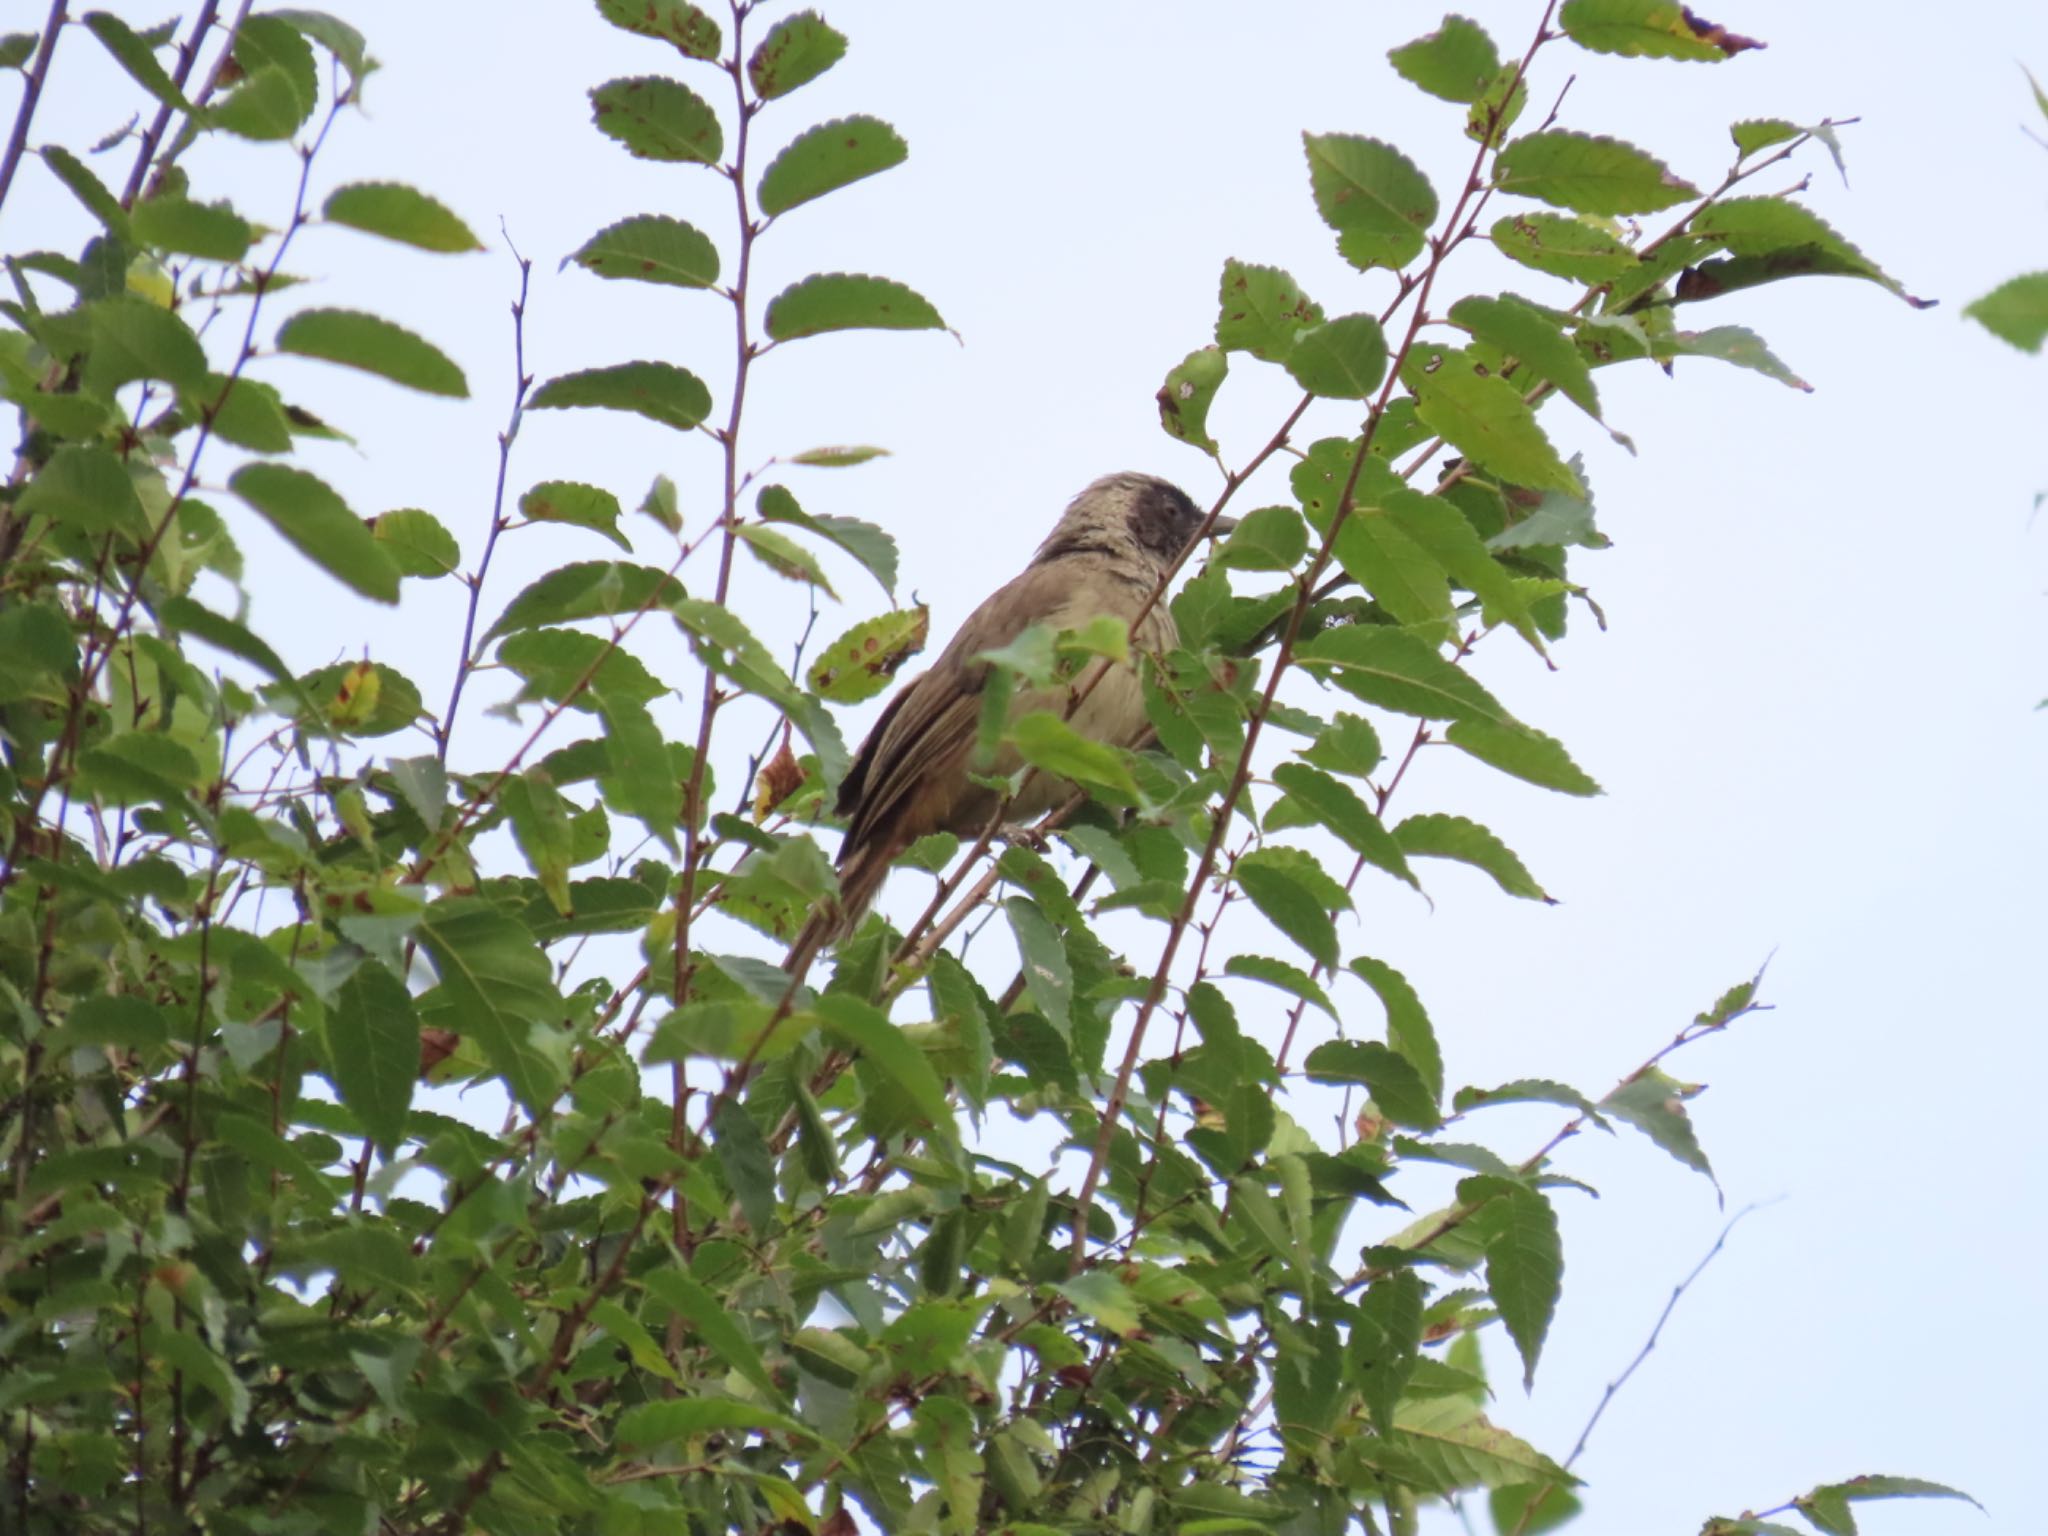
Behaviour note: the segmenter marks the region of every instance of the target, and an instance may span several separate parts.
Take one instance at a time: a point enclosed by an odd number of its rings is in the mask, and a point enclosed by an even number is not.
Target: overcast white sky
[[[1586,461],[1614,550],[1577,562],[1611,620],[1604,636],[1577,623],[1553,673],[1496,642],[1477,671],[1522,717],[1562,738],[1608,794],[1575,802],[1427,757],[1394,807],[1473,814],[1509,840],[1561,905],[1518,904],[1466,870],[1432,870],[1433,909],[1388,882],[1369,884],[1345,940],[1405,970],[1435,1015],[1454,1084],[1540,1073],[1598,1093],[1773,951],[1768,1014],[1672,1063],[1712,1087],[1693,1109],[1731,1205],[1785,1197],[1743,1224],[1587,1451],[1588,1536],[1679,1530],[1861,1471],[1918,1474],[1970,1488],[1991,1509],[1875,1507],[1867,1532],[2031,1531],[2034,1452],[2048,1423],[2040,1320],[2043,901],[2048,539],[2030,509],[2048,480],[2048,359],[2024,358],[1958,317],[1963,303],[2019,269],[2048,267],[2048,155],[2018,62],[2048,74],[2048,9],[2012,0],[1968,10],[1784,2],[1714,17],[1771,45],[1720,67],[1590,57],[1560,44],[1539,60],[1535,113],[1578,71],[1561,124],[1635,139],[1702,183],[1726,168],[1732,119],[1845,117],[1850,184],[1810,153],[1764,189],[1812,175],[1810,203],[1937,309],[1918,313],[1870,285],[1812,279],[1718,301],[1698,321],[1755,327],[1816,393],[1710,363],[1603,374],[1608,419],[1635,438],[1639,459],[1557,413],[1549,423]],[[749,458],[845,440],[889,446],[892,459],[792,482],[808,505],[889,525],[940,637],[1024,559],[1071,493],[1106,470],[1144,468],[1213,494],[1214,469],[1158,431],[1152,396],[1168,366],[1209,338],[1225,256],[1285,265],[1331,313],[1380,307],[1387,289],[1342,264],[1308,197],[1300,131],[1363,131],[1406,147],[1448,197],[1469,155],[1452,109],[1396,79],[1383,54],[1440,19],[1420,4],[831,5],[853,48],[839,69],[760,116],[764,149],[825,117],[866,110],[895,122],[912,145],[907,167],[791,215],[760,248],[762,294],[813,269],[878,272],[918,287],[961,334],[808,340],[757,372]],[[488,256],[421,258],[343,230],[309,230],[289,267],[319,278],[311,301],[373,309],[430,336],[469,370],[471,403],[406,398],[307,364],[267,372],[361,441],[314,460],[360,512],[425,505],[478,550],[511,379],[503,225],[536,264],[527,353],[537,375],[646,355],[688,364],[723,391],[727,312],[712,298],[610,285],[555,264],[601,226],[638,211],[672,212],[724,237],[730,193],[709,173],[637,163],[589,128],[588,86],[668,67],[659,49],[606,28],[585,5],[338,3],[386,65],[316,166],[316,191],[356,178],[404,178],[445,199],[494,245]],[[1496,1417],[1560,1454],[1724,1218],[1708,1185],[1633,1136],[1581,1141],[1560,1164],[1604,1193],[1565,1199],[1565,1297],[1533,1396],[1502,1363]],[[258,625],[308,666],[370,647],[443,697],[460,593],[429,587],[393,621],[287,560],[249,519]],[[709,515],[710,445],[594,412],[529,417],[512,480],[589,479],[634,502],[657,470],[681,480],[686,517]],[[89,141],[127,115],[122,82],[81,32],[67,37],[35,140]],[[296,169],[288,155],[207,151],[193,160],[200,190],[282,223]],[[0,246],[76,245],[86,226],[41,165],[29,164],[0,224]],[[1229,457],[1246,457],[1294,397],[1245,365],[1214,417]],[[508,540],[491,585],[501,599],[552,562],[605,554],[590,537]],[[1554,299],[1546,278],[1472,259],[1445,281]],[[1463,8],[1518,51],[1540,7],[1485,0]],[[1521,1156],[1555,1125],[1549,1113],[1502,1111],[1493,1144]],[[875,591],[850,577],[826,630],[874,611]],[[790,612],[792,589],[751,586],[741,600]],[[1277,474],[1241,504],[1286,499]]]

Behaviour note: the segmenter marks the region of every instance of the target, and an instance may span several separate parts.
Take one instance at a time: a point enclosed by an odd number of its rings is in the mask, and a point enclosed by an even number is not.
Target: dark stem
[[[67,0],[53,0],[39,41],[36,54],[25,74],[23,98],[19,104],[4,154],[0,159],[0,206],[3,206],[16,171],[25,151],[28,133],[46,80],[58,35],[66,20]]]

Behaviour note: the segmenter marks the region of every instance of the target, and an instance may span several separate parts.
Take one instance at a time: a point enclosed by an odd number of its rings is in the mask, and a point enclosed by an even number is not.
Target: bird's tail
[[[851,852],[840,867],[840,887],[837,897],[814,912],[793,942],[781,966],[788,973],[802,979],[822,948],[846,938],[860,924],[899,850],[876,844],[865,844]]]

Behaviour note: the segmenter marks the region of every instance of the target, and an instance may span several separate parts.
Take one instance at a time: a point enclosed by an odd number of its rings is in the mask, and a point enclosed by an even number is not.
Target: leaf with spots
[[[808,670],[806,681],[811,690],[832,703],[851,704],[870,698],[885,690],[905,661],[923,650],[929,632],[929,608],[922,605],[894,610],[856,624],[822,648]]]
[[[633,280],[693,288],[709,287],[717,281],[720,266],[717,248],[701,231],[679,219],[656,215],[641,215],[617,222],[600,231],[564,262],[572,261],[603,278]]]

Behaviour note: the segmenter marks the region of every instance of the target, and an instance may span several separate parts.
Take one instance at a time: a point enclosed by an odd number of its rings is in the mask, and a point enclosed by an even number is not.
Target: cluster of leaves
[[[754,135],[847,47],[817,14],[715,19],[685,0],[597,0],[597,12],[679,69],[593,89],[596,127],[628,152],[735,194],[720,238],[669,214],[624,217],[572,253],[589,274],[730,306],[736,335],[722,424],[711,383],[674,362],[601,363],[515,391],[494,511],[474,563],[426,511],[361,516],[293,456],[336,430],[260,377],[271,354],[311,356],[435,395],[465,394],[464,371],[428,340],[372,314],[277,306],[300,231],[330,225],[449,255],[478,245],[461,218],[418,189],[364,182],[312,198],[320,147],[375,65],[350,25],[304,9],[144,33],[101,11],[69,23],[60,0],[43,35],[0,42],[25,84],[3,200],[62,29],[94,36],[151,103],[102,153],[133,161],[121,192],[60,144],[35,153],[99,226],[80,252],[9,255],[0,385],[23,431],[0,507],[0,1159],[0,1502],[10,1529],[805,1531],[892,1530],[1407,1530],[1419,1503],[1486,1488],[1503,1531],[1547,1530],[1577,1510],[1568,1467],[1491,1423],[1480,1335],[1498,1322],[1533,1374],[1562,1282],[1551,1155],[1580,1129],[1625,1123],[1706,1173],[1668,1054],[1755,1009],[1754,984],[1734,988],[1598,1102],[1554,1081],[1452,1091],[1430,1014],[1394,965],[1343,944],[1366,869],[1419,889],[1424,859],[1472,863],[1521,898],[1543,890],[1498,835],[1461,816],[1386,814],[1409,768],[1435,743],[1568,796],[1595,792],[1562,745],[1511,715],[1465,664],[1497,627],[1541,651],[1564,635],[1571,550],[1600,547],[1588,491],[1537,415],[1558,396],[1601,423],[1594,374],[1612,364],[1707,356],[1798,382],[1747,330],[1680,328],[1684,305],[1807,272],[1896,284],[1805,207],[1734,189],[1830,128],[1737,123],[1735,168],[1704,193],[1631,144],[1549,125],[1514,136],[1543,48],[1713,61],[1751,44],[1659,0],[1570,0],[1517,60],[1460,17],[1390,56],[1397,72],[1457,107],[1474,159],[1449,212],[1406,155],[1363,136],[1309,137],[1309,190],[1351,264],[1394,283],[1385,308],[1330,317],[1277,268],[1228,263],[1212,346],[1175,367],[1159,397],[1166,430],[1220,458],[1206,415],[1234,357],[1286,369],[1304,396],[1226,489],[1290,450],[1292,502],[1254,509],[1173,603],[1177,649],[1140,659],[1157,747],[1132,752],[1082,738],[1059,714],[986,714],[988,741],[1077,786],[1040,849],[933,838],[905,862],[951,874],[906,932],[877,915],[839,945],[822,988],[757,957],[833,893],[817,829],[848,759],[831,707],[876,695],[925,638],[921,609],[881,611],[785,666],[734,608],[742,560],[831,598],[848,562],[894,594],[895,543],[743,469],[741,406],[757,362],[831,330],[939,328],[934,306],[894,280],[824,272],[759,303],[750,256],[788,215],[906,158],[890,125],[862,115],[800,129],[757,171]],[[461,587],[455,681],[440,712],[386,659],[294,672],[256,627],[232,530],[248,514],[273,526],[322,578],[383,604],[432,581]],[[622,410],[720,445],[719,517],[687,530],[665,479],[638,506],[673,556],[644,564],[612,490],[553,480],[503,500],[525,409]],[[213,134],[273,143],[292,206],[274,228],[193,191],[180,160]],[[504,534],[564,524],[629,556],[563,564],[483,617],[492,555]],[[1128,653],[1116,626],[1009,645],[990,676],[1039,683]],[[488,668],[523,741],[489,767],[463,768],[454,730],[466,686]],[[1571,291],[1439,299],[1445,262],[1480,242]],[[1017,941],[1017,981],[999,996],[944,941],[992,907]],[[1465,1139],[1493,1106],[1554,1104],[1562,1130],[1519,1159]],[[1857,1499],[1947,1491],[1877,1478],[1821,1487],[1789,1507],[1836,1536]],[[650,616],[685,635],[696,676],[664,676],[628,643]],[[1347,1095],[1343,1143],[1318,1145],[1287,1107],[1315,1090]],[[504,1124],[482,1126],[421,1079],[502,1088]],[[1432,1167],[1459,1175],[1450,1203],[1416,1217],[1398,1196]],[[1050,1127],[1039,1166],[977,1125]],[[1350,430],[1291,449],[1310,409],[1343,411]],[[779,462],[839,469],[878,450],[823,447]],[[685,740],[663,718],[673,695],[702,701]],[[1289,1063],[1309,1009],[1335,1034]],[[714,809],[717,765],[742,780],[732,811]],[[1625,220],[1683,207],[1654,238]]]

